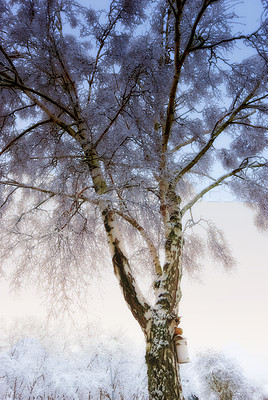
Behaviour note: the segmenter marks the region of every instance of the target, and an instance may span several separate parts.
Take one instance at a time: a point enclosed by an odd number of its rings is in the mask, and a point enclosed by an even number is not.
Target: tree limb
[[[150,308],[138,286],[131,270],[129,262],[126,255],[117,225],[115,220],[113,211],[107,207],[101,210],[105,229],[107,234],[108,242],[113,264],[115,275],[121,287],[125,299],[133,315],[145,333],[148,321],[146,314]]]
[[[181,148],[186,146],[192,143],[197,139],[193,137],[193,138],[190,139],[186,141],[181,143],[182,144],[179,144],[172,149],[171,150],[170,149],[168,153],[171,154],[175,153],[176,152],[181,149]]]
[[[162,269],[158,255],[155,246],[143,227],[138,223],[136,219],[134,219],[131,215],[127,215],[120,211],[116,210],[114,212],[126,221],[132,226],[139,232],[146,243],[148,247],[150,253],[152,257],[153,262],[157,276],[161,276],[162,274]]]
[[[210,44],[211,45],[206,45],[202,42],[199,44],[194,46],[189,49],[189,52],[192,52],[201,49],[208,49],[212,50],[215,47],[217,47],[223,44],[232,42],[238,40],[246,39],[248,40],[257,32],[255,32],[250,35],[245,36],[245,35],[234,36],[234,37],[227,39],[223,39],[218,42]]]
[[[217,187],[222,183],[223,183],[229,178],[236,175],[240,172],[249,168],[259,168],[265,166],[267,166],[267,162],[263,163],[259,163],[255,161],[250,164],[249,163],[249,158],[245,158],[242,162],[239,167],[223,175],[196,195],[189,203],[185,205],[181,211],[182,215],[183,216],[186,212],[188,210],[199,200],[207,193],[216,187]]]
[[[101,52],[105,44],[105,41],[109,35],[109,34],[117,22],[120,17],[122,13],[123,9],[121,9],[118,13],[116,17],[115,16],[114,21],[110,22],[109,26],[104,31],[102,36],[99,40],[100,45],[98,49],[90,80],[88,80],[89,88],[88,92],[87,101],[89,103],[91,96],[92,88],[97,70],[99,61],[101,57]],[[109,19],[110,21],[111,11],[111,7],[110,5]]]
[[[10,65],[12,70],[12,73],[14,73],[15,77],[14,79],[3,71],[0,71],[0,77],[1,75],[4,79],[4,83],[6,79],[6,81],[9,85],[10,86],[16,87],[20,89],[25,93],[30,92],[44,99],[55,106],[59,108],[76,121],[76,116],[73,114],[67,109],[57,101],[54,100],[50,97],[34,89],[27,87],[23,82],[14,64],[11,59],[5,51],[3,47],[0,44],[0,50]]]
[[[0,206],[0,208],[4,207],[4,206],[8,201],[11,196],[12,198],[13,193],[15,193],[18,188],[16,187],[15,189],[11,190],[12,191],[8,194],[3,202]]]
[[[12,179],[10,179],[2,180],[4,179],[0,180],[0,184],[24,189],[28,189],[55,196],[62,196],[77,200],[77,194],[69,194],[55,191],[37,186],[25,184],[21,182],[16,181]],[[92,201],[89,198],[81,194],[80,193],[79,198],[79,199],[87,201]]]
[[[129,93],[124,100],[114,116],[111,120],[108,125],[101,134],[97,140],[94,144],[94,147],[97,147],[100,142],[109,130],[111,127],[116,121],[120,114],[123,110],[127,104],[131,97],[132,89],[131,89]]]
[[[189,39],[182,54],[180,54],[180,45],[181,41],[180,26],[180,20],[182,15],[184,3],[180,0],[176,0],[177,10],[175,17],[175,55],[174,53],[175,70],[171,87],[166,115],[166,119],[163,131],[161,149],[160,175],[162,175],[162,178],[160,182],[160,191],[161,207],[164,224],[166,224],[166,219],[167,217],[165,212],[166,206],[166,187],[165,178],[166,156],[170,134],[172,125],[174,121],[175,103],[178,84],[182,67],[188,54],[194,38],[197,27],[206,9],[213,1],[204,0],[200,10],[194,22]]]
[[[241,110],[247,108],[247,103],[254,95],[260,85],[261,81],[258,81],[253,89],[247,96],[241,104],[233,111],[229,112],[225,115],[219,120],[218,120],[213,129],[209,140],[206,144],[196,156],[184,167],[181,170],[174,179],[175,184],[177,184],[181,178],[195,166],[198,162],[207,152],[213,145],[218,136],[229,126],[233,123],[234,119]],[[222,122],[228,115],[229,117],[226,122]],[[218,125],[222,123],[220,126],[217,130]]]
[[[51,119],[49,119],[47,120],[41,121],[28,128],[21,133],[16,137],[9,142],[1,151],[0,149],[0,156],[6,151],[16,142],[25,135],[29,132],[37,128],[38,127],[51,122]]]

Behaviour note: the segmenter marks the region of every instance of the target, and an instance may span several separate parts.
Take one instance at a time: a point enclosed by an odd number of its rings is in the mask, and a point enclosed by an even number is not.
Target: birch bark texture
[[[63,306],[67,306],[76,294],[88,286],[92,274],[103,270],[103,263],[111,264],[126,302],[145,335],[149,400],[177,400],[183,397],[173,340],[174,330],[181,297],[181,281],[183,273],[198,268],[205,253],[209,253],[228,270],[234,262],[222,233],[210,221],[197,221],[194,217],[194,205],[211,191],[225,185],[233,197],[246,202],[255,209],[257,223],[262,230],[268,228],[267,135],[267,2],[263,1],[263,14],[258,28],[252,34],[236,31],[240,18],[233,2],[220,0],[111,0],[107,10],[99,10],[71,0],[0,0],[0,165],[2,254],[3,270],[18,287],[26,277],[36,277],[41,286]],[[140,275],[150,281],[148,294],[141,290],[138,283]],[[196,227],[201,225],[207,232],[207,240],[198,237]],[[14,267],[10,270],[4,260],[12,258]]]

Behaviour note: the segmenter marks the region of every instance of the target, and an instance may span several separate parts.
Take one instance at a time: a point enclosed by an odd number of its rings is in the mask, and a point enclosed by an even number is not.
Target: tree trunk
[[[149,400],[183,400],[181,384],[173,339],[174,329],[174,320],[180,296],[181,262],[182,238],[182,232],[180,206],[180,198],[170,185],[167,194],[168,204],[163,204],[163,213],[165,222],[166,236],[165,251],[166,261],[160,277],[158,276],[154,285],[156,292],[156,301],[154,309],[150,307],[139,288],[133,274],[121,236],[120,230],[116,222],[116,215],[110,205],[103,200],[98,201],[112,259],[115,275],[119,283],[126,302],[145,335],[146,341],[146,356],[149,396]],[[100,196],[106,193],[107,187],[100,164],[99,158],[94,148],[84,149],[96,194]],[[158,265],[156,269],[159,272]]]
[[[152,323],[146,339],[146,359],[148,380],[149,400],[184,400],[182,393],[182,389],[175,349],[174,343],[172,338],[173,334],[169,328],[169,324],[168,320],[156,318]]]

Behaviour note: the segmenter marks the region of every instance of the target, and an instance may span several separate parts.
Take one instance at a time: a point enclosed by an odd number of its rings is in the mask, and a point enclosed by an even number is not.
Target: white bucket
[[[187,363],[190,361],[189,356],[186,337],[185,338],[181,336],[175,336],[174,340],[177,354],[178,364]]]

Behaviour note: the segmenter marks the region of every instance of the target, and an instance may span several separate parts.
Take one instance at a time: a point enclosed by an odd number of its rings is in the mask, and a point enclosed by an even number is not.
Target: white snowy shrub
[[[29,338],[21,339],[11,350],[0,355],[0,400],[8,399],[53,400],[57,399],[72,400],[82,400],[90,398],[90,400],[108,399],[119,400],[147,400],[147,383],[145,365],[142,354],[131,350],[130,345],[115,338],[101,337],[92,341],[84,354],[78,353],[67,358],[60,354],[49,354],[36,339]]]
[[[252,385],[244,375],[242,370],[238,364],[232,359],[226,356],[225,354],[212,351],[208,351],[203,353],[199,353],[194,360],[192,367],[192,372],[197,383],[198,395],[199,400],[262,400],[263,397],[257,388]]]
[[[132,343],[121,335],[108,335],[99,331],[97,335],[93,328],[92,333],[76,342],[72,340],[73,346],[66,344],[67,352],[47,351],[37,339],[31,338],[20,339],[9,351],[0,353],[0,400],[29,400],[148,400],[148,394],[146,368],[144,357],[144,349]],[[263,398],[259,391],[246,379],[237,363],[222,353],[208,351],[196,355],[189,364],[181,366],[182,382],[185,400],[262,400]]]

